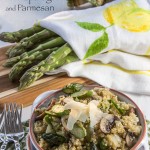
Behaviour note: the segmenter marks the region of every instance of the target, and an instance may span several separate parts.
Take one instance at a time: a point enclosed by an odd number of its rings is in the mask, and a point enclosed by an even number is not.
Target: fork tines
[[[22,122],[21,124],[22,109],[22,105],[19,105],[15,103],[9,103],[11,104],[6,103],[8,104],[4,104],[4,121],[3,130],[5,134],[10,134],[17,133],[23,131]]]

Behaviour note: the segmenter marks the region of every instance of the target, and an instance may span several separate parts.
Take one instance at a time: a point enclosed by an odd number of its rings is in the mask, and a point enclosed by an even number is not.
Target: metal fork
[[[9,140],[7,136],[7,132],[8,128],[7,129],[9,122],[9,120],[7,118],[9,114],[9,112],[7,115],[6,103],[4,106],[4,110],[1,117],[1,123],[3,121],[2,125],[1,126],[1,141],[3,142],[1,146],[1,150],[5,150],[7,147],[7,143],[8,145]]]
[[[2,133],[3,121],[4,115],[4,111],[3,111],[0,118],[0,142],[3,142],[3,139],[1,137],[5,134]]]
[[[3,143],[1,147],[1,150],[5,150],[7,145],[9,141],[14,141],[15,145],[15,149],[18,150],[20,150],[20,147],[19,140],[24,137],[24,133],[21,121],[22,111],[22,107],[23,106],[19,107],[17,104],[5,104],[4,107],[4,121],[3,125],[2,132],[4,135],[2,139]],[[20,111],[18,109],[20,108]]]
[[[22,112],[22,105],[20,108],[20,114],[19,111],[19,106],[17,104],[13,104],[15,105],[12,105],[12,111],[13,109],[11,117],[13,118],[12,123],[12,127],[10,131],[10,135],[9,133],[8,137],[12,138],[15,144],[15,146],[16,150],[20,150],[20,147],[19,140],[23,138],[24,136],[24,132],[21,120]]]

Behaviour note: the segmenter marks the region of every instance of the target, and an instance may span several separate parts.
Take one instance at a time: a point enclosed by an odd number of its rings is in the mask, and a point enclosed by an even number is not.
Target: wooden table
[[[41,79],[37,81],[30,87],[22,91],[18,91],[17,86],[18,88],[18,83],[12,83],[9,79],[8,75],[10,70],[9,68],[5,68],[1,65],[9,58],[5,55],[6,50],[11,46],[7,46],[9,47],[0,48],[0,108],[2,109],[4,103],[11,102],[21,103],[22,104],[26,107],[32,104],[35,98],[40,94],[46,91],[60,88],[69,83],[74,82],[89,84],[93,84],[93,82],[87,79],[83,78],[71,78],[66,75],[67,74],[62,74],[51,76],[46,76]]]

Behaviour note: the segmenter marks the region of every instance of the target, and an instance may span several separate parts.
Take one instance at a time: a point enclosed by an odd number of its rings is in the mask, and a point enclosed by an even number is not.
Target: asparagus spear
[[[42,31],[44,28],[41,27],[37,25],[34,25],[33,27],[26,29],[22,29],[18,31],[14,32],[4,32],[0,34],[0,40],[4,41],[5,42],[10,42],[11,43],[18,42],[22,39],[26,37],[28,37],[34,34],[35,33]]]
[[[45,73],[52,70],[57,68],[61,66],[66,62],[66,58],[65,58],[70,52],[71,54],[72,49],[71,48],[68,44],[65,44],[56,51],[51,54],[44,60],[38,64],[39,65],[34,66],[25,72],[25,74],[21,77],[20,82],[20,84],[19,89],[21,90],[27,87],[44,75],[44,73]]]
[[[7,55],[5,56],[9,56],[9,54],[13,49],[15,46],[10,47],[8,50],[7,50],[5,54]]]
[[[77,7],[85,3],[87,3],[87,0],[67,0],[67,5],[70,7]]]
[[[92,4],[94,6],[99,6],[103,5],[106,0],[67,0],[67,5],[70,7],[77,7],[88,2]]]
[[[10,67],[14,66],[17,62],[19,62],[21,58],[24,58],[21,56],[18,56],[11,58],[6,61],[3,65],[5,67]],[[26,53],[27,53],[27,52],[26,51]]]
[[[105,2],[105,0],[86,0],[89,2],[94,6],[100,6],[104,4]]]
[[[34,51],[39,51],[51,48],[63,45],[65,42],[61,37],[58,37],[54,39],[45,43],[39,45],[39,46],[34,49]],[[27,52],[27,49],[20,49],[20,50],[15,53],[15,51],[12,55],[10,52],[10,56],[9,54],[10,58],[23,54],[26,50]]]
[[[51,38],[49,39],[45,39],[47,40],[43,41],[39,44],[34,45],[34,49],[28,52],[24,52],[24,53],[18,56],[10,58],[2,65],[5,67],[12,67],[19,61],[24,57],[27,55],[34,53],[34,51],[33,50],[40,45],[50,41],[54,39],[55,38]],[[12,50],[14,46],[13,47],[9,49],[6,51],[6,55],[9,55],[10,51]]]
[[[25,69],[30,65],[43,60],[52,53],[52,52],[57,50],[58,49],[56,46],[56,48],[44,50],[45,51],[37,51],[31,54],[32,55],[27,55],[21,59],[18,63],[14,65],[9,74],[10,81],[11,79],[12,81],[18,78],[24,69]]]
[[[41,32],[36,33],[33,35],[29,37],[27,37],[21,40],[14,48],[10,50],[9,55],[10,58],[16,56],[20,55],[21,54],[26,51],[28,51],[26,50],[34,46],[36,43],[41,42],[44,40],[54,36],[55,36],[57,35],[53,32],[49,30],[45,29],[46,30],[42,30]]]
[[[59,38],[56,38],[50,41],[44,42],[46,43],[41,44],[34,49],[28,52],[25,52],[19,56],[14,57],[7,60],[3,66],[7,67],[11,67],[13,66],[19,61],[23,58],[27,56],[25,55],[30,55],[35,52],[37,51],[41,51],[43,50],[52,48],[61,46],[66,43],[65,42],[61,37],[57,37]]]

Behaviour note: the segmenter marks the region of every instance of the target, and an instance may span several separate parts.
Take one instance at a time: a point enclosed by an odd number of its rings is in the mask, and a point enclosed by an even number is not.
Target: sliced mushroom
[[[135,110],[133,107],[131,109],[130,107],[129,114],[131,113],[134,113],[135,115]]]
[[[52,99],[51,103],[50,104],[46,110],[47,111],[51,109],[55,104],[56,103],[56,99]],[[43,119],[45,115],[45,111],[43,111],[40,115],[36,116],[35,120],[39,120]]]
[[[126,142],[127,146],[131,148],[136,142],[136,138],[134,134],[135,133],[128,132],[126,136]]]
[[[115,119],[116,120],[114,115],[110,114],[107,115],[103,118],[102,119],[100,123],[100,128],[103,133],[110,133],[111,130],[115,123]]]

